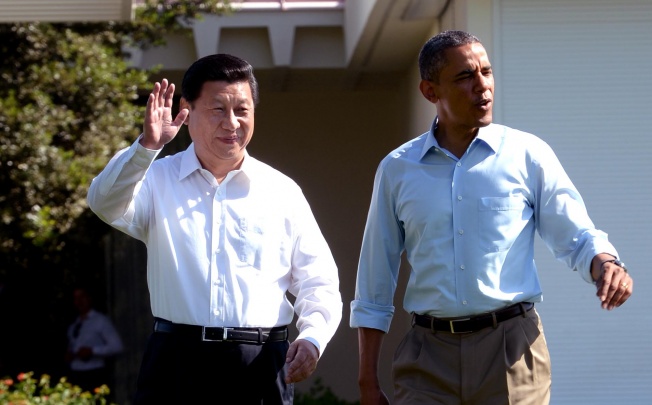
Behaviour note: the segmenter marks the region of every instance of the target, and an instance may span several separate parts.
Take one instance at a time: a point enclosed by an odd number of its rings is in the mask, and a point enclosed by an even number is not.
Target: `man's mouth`
[[[483,99],[476,103],[476,106],[481,109],[486,110],[487,110],[491,107],[492,103],[492,100],[490,99]]]

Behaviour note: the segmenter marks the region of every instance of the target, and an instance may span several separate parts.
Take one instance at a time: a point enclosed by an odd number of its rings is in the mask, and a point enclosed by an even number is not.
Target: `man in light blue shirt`
[[[595,283],[602,307],[610,310],[623,304],[632,293],[633,281],[605,233],[595,228],[580,195],[549,146],[536,136],[492,123],[494,83],[491,66],[484,47],[475,36],[459,31],[446,31],[428,40],[419,56],[421,94],[437,107],[437,116],[430,131],[400,146],[383,159],[377,170],[360,257],[355,298],[351,304],[350,326],[359,330],[360,360],[359,380],[362,405],[389,403],[379,384],[377,372],[379,354],[384,334],[389,330],[394,312],[393,300],[403,252],[411,269],[403,306],[413,317],[413,326],[396,351],[392,368],[395,404],[548,404],[551,384],[549,355],[535,303],[541,301],[542,293],[534,260],[534,239],[537,232],[553,254],[590,283]]]

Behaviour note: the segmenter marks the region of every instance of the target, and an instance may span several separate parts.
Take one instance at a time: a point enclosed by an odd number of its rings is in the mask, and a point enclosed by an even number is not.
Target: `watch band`
[[[605,263],[612,263],[620,267],[621,267],[627,274],[628,270],[626,266],[621,260],[617,259],[611,259],[603,261],[600,265],[600,269],[601,271]]]

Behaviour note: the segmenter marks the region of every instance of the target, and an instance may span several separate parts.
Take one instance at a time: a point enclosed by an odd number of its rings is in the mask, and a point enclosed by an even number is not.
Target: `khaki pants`
[[[426,328],[415,326],[410,330],[399,345],[394,356],[392,369],[395,393],[394,405],[423,405],[427,404],[458,405],[547,405],[550,399],[551,375],[550,358],[541,323],[535,308],[524,316],[518,316],[498,324],[497,328],[486,328],[477,332],[465,334],[454,334],[447,332],[433,332]]]

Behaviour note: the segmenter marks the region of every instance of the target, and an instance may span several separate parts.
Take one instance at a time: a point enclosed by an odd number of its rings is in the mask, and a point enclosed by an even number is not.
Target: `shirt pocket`
[[[241,218],[237,221],[237,236],[234,247],[237,254],[240,266],[246,266],[259,271],[265,269],[267,276],[274,278],[276,272],[283,272],[291,266],[292,244],[288,233],[285,218],[278,216],[255,216],[251,217]]]
[[[261,265],[263,242],[265,237],[264,226],[260,219],[244,218],[240,218],[238,222],[236,250],[238,255],[238,259],[242,264],[246,264],[257,269],[261,269]]]
[[[479,222],[478,227],[479,233],[478,237],[483,250],[490,252],[496,252],[508,250],[512,246],[527,224],[532,215],[532,209],[522,197],[511,196],[513,197],[485,197],[480,199],[479,204]]]

